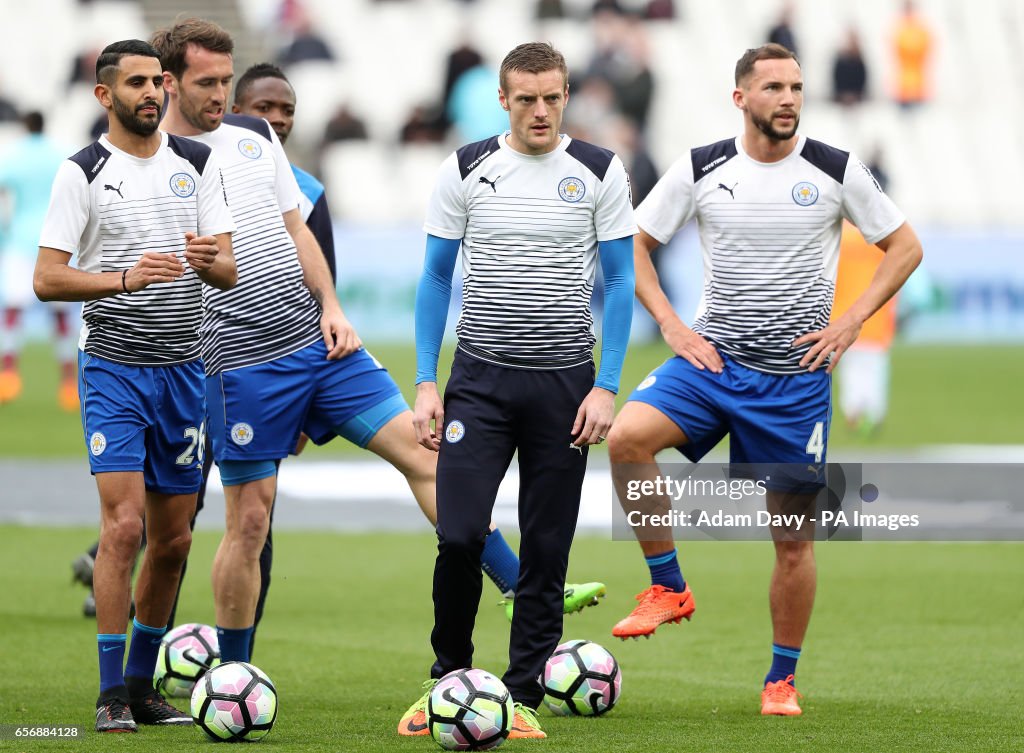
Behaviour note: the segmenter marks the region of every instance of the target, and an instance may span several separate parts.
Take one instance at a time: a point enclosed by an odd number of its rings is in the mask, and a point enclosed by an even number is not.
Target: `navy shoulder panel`
[[[849,152],[844,151],[815,140],[807,138],[800,156],[806,160],[839,183],[843,185],[845,173],[849,158]]]
[[[168,145],[175,154],[191,163],[200,175],[204,174],[205,167],[212,150],[205,144],[186,138],[168,134]]]
[[[90,185],[110,159],[110,152],[96,141],[69,158],[69,159],[79,165],[85,175],[87,181]]]
[[[261,118],[233,113],[224,115],[223,123],[249,129],[265,137],[268,141],[272,140],[271,133],[271,129],[268,122]]]
[[[711,144],[691,149],[691,157],[694,183],[696,183],[732,158],[738,155],[734,137]]]
[[[603,181],[613,157],[613,152],[586,142],[572,139],[565,152],[588,168],[599,180]]]
[[[465,180],[469,173],[488,157],[499,151],[498,135],[487,139],[466,145],[456,150],[461,178]]]

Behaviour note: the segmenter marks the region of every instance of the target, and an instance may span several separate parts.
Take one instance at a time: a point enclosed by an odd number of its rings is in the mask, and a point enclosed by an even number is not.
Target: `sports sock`
[[[791,675],[795,675],[797,663],[801,652],[800,648],[789,647],[772,643],[772,662],[771,667],[765,679],[765,684],[785,679]]]
[[[249,650],[254,626],[238,629],[224,628],[217,625],[216,629],[222,662],[235,661],[249,662]]]
[[[660,585],[679,593],[685,592],[686,583],[682,575],[677,559],[677,551],[674,547],[671,552],[651,557],[644,557],[650,570],[652,585]]]
[[[100,678],[100,694],[110,689],[124,687],[124,659],[126,643],[126,634],[97,634]]]
[[[129,649],[127,665],[124,672],[124,681],[132,698],[136,698],[146,694],[153,689],[152,681],[162,636],[166,633],[166,626],[155,628],[143,624],[134,618],[131,642]]]
[[[498,528],[496,528],[487,535],[482,556],[482,569],[504,595],[514,591],[517,586],[519,574],[519,561],[517,556],[511,549]]]

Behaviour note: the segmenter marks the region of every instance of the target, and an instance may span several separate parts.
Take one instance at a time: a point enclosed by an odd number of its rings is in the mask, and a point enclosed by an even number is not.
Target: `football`
[[[543,679],[545,694],[545,703],[554,714],[563,715],[598,716],[612,709],[620,697],[622,676],[618,663],[612,654],[598,644],[584,640],[572,640],[559,645],[546,663]]]
[[[490,750],[502,744],[511,731],[514,713],[513,701],[509,692],[500,679],[482,669],[461,669],[450,673],[438,681],[430,693],[427,710],[427,721],[431,736],[445,750]]]
[[[196,684],[191,697],[191,713],[195,724],[201,727],[214,741],[253,741],[261,739],[269,733],[276,721],[278,708],[276,689],[270,679],[263,671],[252,665],[244,662],[226,662],[215,667],[204,675]]]
[[[157,690],[168,698],[175,697],[186,698],[190,697],[196,681],[207,671],[218,663],[220,659],[218,640],[215,629],[207,625],[195,623],[186,623],[168,631],[161,640],[154,677],[154,684]]]

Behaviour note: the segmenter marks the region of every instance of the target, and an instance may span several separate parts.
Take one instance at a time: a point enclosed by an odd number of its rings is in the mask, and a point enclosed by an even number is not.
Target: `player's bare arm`
[[[793,342],[794,347],[809,343],[814,343],[799,363],[812,371],[822,366],[831,353],[832,357],[826,368],[826,373],[831,373],[845,352],[855,341],[864,322],[897,293],[922,260],[923,254],[921,243],[909,223],[905,222],[892,233],[875,244],[886,253],[867,289],[851,306],[847,311],[824,329],[804,335]]]
[[[197,236],[192,233],[185,233],[185,260],[203,282],[213,287],[224,290],[229,289],[237,283],[237,270],[233,254],[230,232],[211,236]]]
[[[421,445],[430,450],[437,452],[440,447],[440,438],[444,425],[444,405],[439,393],[436,382],[422,382],[417,385],[417,393],[415,402],[413,422],[417,440]]]
[[[636,296],[659,325],[664,339],[674,353],[685,359],[700,370],[710,369],[713,373],[721,373],[723,366],[723,361],[714,346],[683,323],[675,311],[662,288],[650,255],[660,246],[657,240],[641,229],[634,237],[634,259]]]
[[[607,436],[614,419],[614,404],[615,394],[607,389],[595,386],[580,405],[570,434],[575,437],[573,444],[578,447],[602,443]]]
[[[345,316],[340,306],[325,258],[315,238],[303,220],[298,209],[293,209],[283,213],[285,224],[296,246],[306,285],[322,309],[321,330],[328,349],[328,359],[339,359],[358,350],[362,343],[354,328]]]
[[[126,271],[92,273],[69,267],[72,254],[47,247],[40,247],[33,279],[33,288],[38,298],[43,301],[88,301],[141,290],[153,284],[176,281],[184,274],[184,267],[173,254],[145,252],[136,264]]]

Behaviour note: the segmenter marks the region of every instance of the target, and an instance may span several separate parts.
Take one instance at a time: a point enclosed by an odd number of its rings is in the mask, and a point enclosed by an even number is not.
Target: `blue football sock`
[[[139,696],[152,689],[152,680],[162,637],[167,631],[166,626],[156,628],[141,624],[137,619],[133,619],[133,626],[131,642],[129,647],[127,664],[124,671],[125,683],[133,696]]]
[[[487,535],[482,556],[482,569],[491,579],[503,594],[514,592],[517,586],[519,574],[519,560],[517,556],[511,549],[498,528],[496,528]]]
[[[765,679],[765,684],[785,680],[791,675],[795,675],[797,663],[801,652],[800,648],[789,647],[772,643],[772,662],[771,667]]]
[[[251,638],[254,628],[253,626],[240,629],[233,629],[217,626],[216,629],[222,662],[235,661],[249,662],[249,653]]]
[[[677,592],[682,593],[686,588],[686,583],[681,573],[677,558],[677,552],[675,548],[669,553],[644,558],[650,570],[652,585],[660,585]]]
[[[126,634],[97,634],[100,678],[100,693],[124,685],[124,659],[126,644]]]

